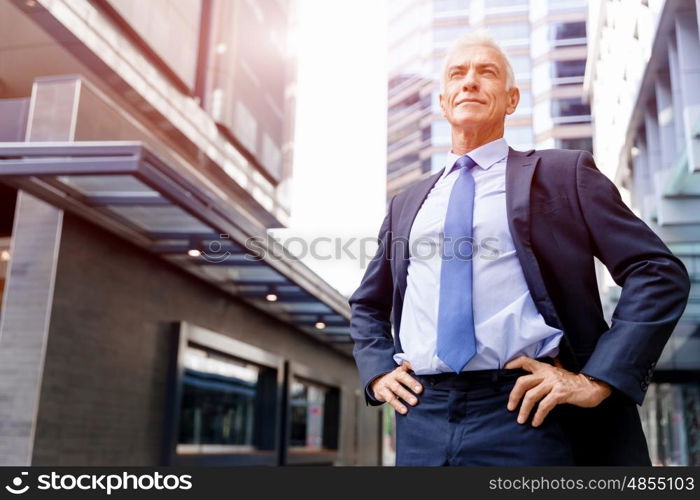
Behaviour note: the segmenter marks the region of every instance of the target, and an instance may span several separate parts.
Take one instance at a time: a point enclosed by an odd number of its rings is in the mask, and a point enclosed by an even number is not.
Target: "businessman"
[[[597,169],[590,152],[558,149],[522,152],[510,148],[503,137],[505,116],[514,112],[520,100],[511,65],[502,50],[487,34],[477,32],[464,36],[448,51],[443,68],[440,107],[451,128],[451,149],[443,169],[392,198],[379,232],[379,247],[350,301],[354,353],[368,405],[390,404],[396,415],[396,465],[650,465],[649,455],[636,405],[641,405],[656,363],[687,302],[690,283],[685,267],[650,229],[626,207],[613,183]],[[605,265],[622,291],[609,326],[604,319],[595,274],[594,256]]]

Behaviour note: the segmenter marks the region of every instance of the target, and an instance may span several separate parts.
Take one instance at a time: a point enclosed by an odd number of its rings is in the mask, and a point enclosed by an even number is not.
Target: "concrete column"
[[[684,149],[684,134],[683,111],[683,102],[681,92],[681,73],[678,49],[675,34],[673,32],[669,37],[668,49],[669,69],[672,94],[675,150],[679,155]],[[676,159],[674,155],[674,163]]]
[[[656,121],[658,125],[661,166],[663,170],[671,168],[676,158],[676,147],[674,135],[674,128],[675,126],[673,117],[674,113],[670,79],[668,72],[660,72],[656,80],[655,87],[655,92],[657,107],[657,117]]]
[[[676,17],[676,33],[679,61],[679,74],[683,112],[684,128],[685,133],[683,138],[688,156],[690,170],[700,175],[700,138],[693,137],[700,120],[700,38],[698,32],[698,25],[694,10],[679,12]]]
[[[655,180],[655,171],[662,170],[662,159],[660,139],[660,134],[658,120],[658,115],[655,107],[648,107],[645,112],[644,117],[645,141],[647,146],[648,164],[648,173],[651,184],[650,189],[651,196],[662,189],[662,186],[656,185]]]
[[[53,297],[53,291],[62,225],[63,211],[20,190],[18,194],[12,240],[12,258],[9,265],[0,329],[0,465],[24,466],[31,465],[45,355]],[[25,141],[65,141],[74,139],[80,82],[74,78],[51,77],[37,80],[33,88]]]

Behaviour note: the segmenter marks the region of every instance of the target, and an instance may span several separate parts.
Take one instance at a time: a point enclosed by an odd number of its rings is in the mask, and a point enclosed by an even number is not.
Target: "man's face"
[[[468,45],[456,49],[450,56],[447,62],[444,75],[444,87],[439,98],[444,117],[449,121],[453,128],[471,128],[475,126],[502,125],[506,115],[514,112],[519,100],[519,91],[516,86],[506,91],[507,79],[506,64],[497,50],[491,47],[482,45]]]

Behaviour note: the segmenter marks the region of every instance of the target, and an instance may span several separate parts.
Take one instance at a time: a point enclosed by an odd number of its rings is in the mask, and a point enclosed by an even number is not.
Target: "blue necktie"
[[[444,226],[444,239],[442,247],[442,257],[440,279],[440,289],[437,331],[437,356],[454,371],[459,373],[476,352],[476,345],[472,303],[472,232],[475,183],[470,169],[477,164],[468,156],[463,154],[457,161],[454,168],[459,169],[459,176],[455,182],[451,191]]]

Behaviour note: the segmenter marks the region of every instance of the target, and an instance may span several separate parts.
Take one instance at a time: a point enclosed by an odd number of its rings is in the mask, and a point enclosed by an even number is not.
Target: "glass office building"
[[[409,186],[442,168],[450,145],[450,128],[439,107],[440,73],[445,54],[455,40],[472,29],[485,29],[502,47],[510,59],[521,95],[519,106],[506,120],[505,137],[512,147],[519,150],[553,148],[564,148],[592,150],[590,110],[583,94],[583,78],[586,60],[586,2],[582,0],[390,0],[389,43],[387,199]]]
[[[294,2],[285,0],[0,0],[0,372],[0,463],[4,465],[335,464],[373,465],[379,461],[380,413],[365,406],[352,353],[347,299],[266,234],[289,223],[294,130],[295,60],[285,40],[296,21]]]
[[[585,83],[595,123],[594,143],[597,165],[621,187],[632,208],[666,243],[673,252],[683,260],[691,276],[692,283],[689,303],[658,363],[641,412],[653,462],[660,465],[700,465],[700,230],[700,38],[698,30],[699,1],[693,0],[638,0],[623,2],[605,0],[589,4],[589,49]],[[613,311],[620,289],[610,282],[607,291],[608,312]]]

